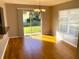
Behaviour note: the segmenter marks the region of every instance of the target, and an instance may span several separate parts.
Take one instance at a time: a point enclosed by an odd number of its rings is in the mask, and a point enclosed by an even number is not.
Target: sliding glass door
[[[79,31],[79,9],[77,9],[79,8],[75,9],[61,10],[59,13],[59,30],[58,30],[62,35],[64,37],[62,38],[75,46],[77,46],[78,35]]]
[[[42,33],[41,32],[41,17],[39,13],[38,12],[30,11],[23,11],[23,18],[24,30],[24,35],[34,35]]]

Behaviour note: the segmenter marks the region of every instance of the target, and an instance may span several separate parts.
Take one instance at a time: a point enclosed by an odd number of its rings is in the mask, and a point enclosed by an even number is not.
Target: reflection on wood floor
[[[28,36],[27,38],[27,36],[23,38],[18,38],[10,39],[9,43],[6,50],[4,57],[4,59],[75,59],[76,55],[76,48],[73,47],[69,45],[62,41],[62,40],[57,42],[56,37],[52,36],[44,35],[38,35],[34,36]]]

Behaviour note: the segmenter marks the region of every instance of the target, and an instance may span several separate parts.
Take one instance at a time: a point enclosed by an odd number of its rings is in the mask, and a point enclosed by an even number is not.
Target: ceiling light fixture
[[[42,1],[39,0],[39,8],[33,10],[36,12],[46,12],[46,9],[42,8],[41,8],[40,4],[41,6],[40,2]]]

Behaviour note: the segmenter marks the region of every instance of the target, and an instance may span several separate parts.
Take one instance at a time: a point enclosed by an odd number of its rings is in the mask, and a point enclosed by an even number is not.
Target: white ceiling
[[[5,3],[9,3],[22,4],[35,5],[39,5],[39,1],[40,1],[40,5],[49,6],[51,6],[63,3],[71,1],[72,0],[4,0]]]

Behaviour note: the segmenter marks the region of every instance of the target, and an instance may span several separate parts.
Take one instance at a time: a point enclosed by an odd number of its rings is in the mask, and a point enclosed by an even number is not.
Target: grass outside
[[[32,26],[32,33],[39,32],[41,31],[40,26]],[[29,33],[30,33],[31,29],[31,27],[24,27],[24,34]]]

